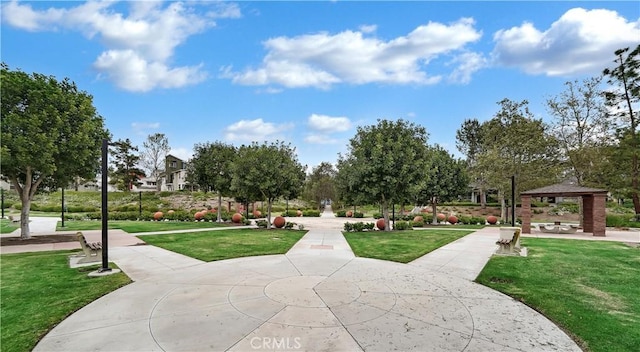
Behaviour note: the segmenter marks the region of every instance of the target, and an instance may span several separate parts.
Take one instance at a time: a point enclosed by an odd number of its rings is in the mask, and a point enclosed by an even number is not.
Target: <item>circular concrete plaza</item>
[[[34,351],[374,351],[581,351],[563,331],[546,318],[518,301],[472,281],[494,251],[497,234],[495,229],[479,230],[407,264],[355,257],[340,230],[344,221],[326,213],[319,219],[290,219],[302,223],[311,230],[285,254],[242,258],[207,263],[153,246],[125,246],[110,249],[110,257],[134,282],[91,303],[64,320],[40,341]]]

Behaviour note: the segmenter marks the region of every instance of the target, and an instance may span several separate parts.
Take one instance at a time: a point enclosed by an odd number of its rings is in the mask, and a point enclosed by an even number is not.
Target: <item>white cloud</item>
[[[153,129],[157,129],[160,127],[160,123],[158,122],[150,123],[136,122],[132,122],[131,125],[132,129],[136,130]]]
[[[340,141],[329,136],[325,134],[309,134],[305,136],[304,141],[311,144],[338,144]]]
[[[612,61],[614,51],[620,48],[637,45],[640,37],[640,19],[633,21],[628,21],[616,12],[604,9],[588,10],[580,8],[573,8],[565,13],[547,29],[543,31],[535,28],[534,24],[525,22],[521,26],[499,31],[494,34],[495,47],[492,54],[496,63],[507,66],[519,67],[529,74],[545,74],[550,76],[588,73],[597,74]]]
[[[318,131],[323,133],[342,132],[349,130],[351,128],[351,124],[350,120],[346,117],[333,117],[325,115],[311,114],[308,119],[308,126],[313,130]]]
[[[202,65],[171,68],[161,62],[147,61],[132,50],[110,50],[102,53],[94,63],[94,67],[102,72],[108,72],[109,79],[112,79],[117,86],[125,90],[139,92],[145,92],[157,88],[177,88],[192,84],[198,83],[206,79],[207,74],[201,70]]]
[[[377,30],[377,26],[375,25],[363,25],[359,27],[359,28],[362,33],[372,33],[376,31]]]
[[[225,140],[236,142],[246,142],[272,140],[278,139],[277,137],[279,133],[292,128],[292,126],[287,124],[281,125],[283,124],[278,125],[269,122],[265,122],[262,118],[251,120],[241,120],[225,128],[224,135]]]
[[[358,31],[349,30],[334,34],[324,32],[293,37],[278,37],[269,39],[263,43],[268,52],[260,66],[256,68],[248,68],[240,72],[233,72],[230,67],[223,68],[223,77],[230,78],[235,83],[245,85],[268,85],[273,84],[291,88],[302,87],[312,87],[327,89],[338,83],[360,84],[375,83],[400,84],[433,84],[441,81],[441,76],[428,74],[426,69],[429,62],[435,58],[445,55],[453,55],[481,37],[481,33],[474,28],[474,20],[467,18],[463,18],[449,25],[433,22],[419,26],[407,35],[385,41],[369,35],[374,26],[364,26]]]
[[[192,150],[187,148],[181,147],[174,148],[172,147],[169,153],[170,154],[179,158],[184,161],[186,161],[190,160],[193,156],[193,152]]]
[[[457,65],[453,72],[449,75],[450,82],[466,84],[470,82],[472,74],[483,68],[487,66],[487,62],[486,58],[482,55],[478,53],[470,52],[465,53],[461,54],[453,59],[452,63]]]
[[[146,91],[157,88],[174,88],[198,83],[206,78],[206,72],[202,71],[202,65],[170,67],[170,62],[177,47],[183,43],[191,36],[212,27],[216,24],[213,18],[236,18],[240,16],[239,8],[235,4],[170,2],[167,6],[163,2],[137,1],[127,3],[130,7],[128,14],[118,12],[112,7],[115,2],[105,1],[90,1],[74,7],[62,9],[53,7],[45,10],[35,10],[28,4],[22,4],[12,1],[2,5],[2,20],[15,27],[33,31],[42,30],[53,30],[58,26],[81,32],[89,39],[98,38],[107,49],[94,61],[94,68],[100,72],[100,76],[110,79],[120,88],[131,91]],[[198,15],[194,10],[196,6],[214,6],[213,10],[204,15]]]

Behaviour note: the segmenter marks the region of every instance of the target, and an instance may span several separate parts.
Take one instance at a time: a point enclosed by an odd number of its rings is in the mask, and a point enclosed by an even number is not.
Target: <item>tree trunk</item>
[[[29,215],[31,199],[28,195],[21,195],[22,201],[22,206],[20,218],[21,239],[27,239],[31,238],[30,234],[29,219]],[[28,190],[25,189],[26,190],[22,191],[28,193]]]
[[[221,211],[222,203],[222,197],[221,193],[218,193],[218,200],[217,217],[217,222],[222,222],[222,215],[221,217],[222,209]]]
[[[501,207],[501,218],[502,222],[506,222],[506,216],[507,212],[505,198],[503,194],[501,193],[500,192],[499,196]]]
[[[638,190],[640,187],[639,183],[640,171],[639,169],[640,167],[637,153],[633,155],[632,166],[633,167],[632,174],[632,194],[631,194],[635,212],[637,220],[640,215],[640,195],[638,194]]]
[[[481,188],[479,189],[480,193],[480,199],[481,207],[482,209],[486,209],[486,199],[485,192],[483,188]]]
[[[267,216],[268,228],[271,228],[271,214],[272,198],[268,198],[267,211]]]
[[[383,213],[383,217],[385,225],[384,231],[388,231],[392,230],[390,228],[389,216],[388,205],[386,201],[387,200],[383,200],[381,204],[382,206]]]
[[[435,199],[432,199],[432,204],[431,202],[432,208],[432,223],[433,225],[437,225],[438,224],[437,219],[437,204]]]

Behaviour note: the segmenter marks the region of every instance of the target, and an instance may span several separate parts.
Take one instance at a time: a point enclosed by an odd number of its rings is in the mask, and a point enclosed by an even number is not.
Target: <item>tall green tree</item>
[[[115,185],[120,190],[128,192],[132,190],[134,186],[139,186],[141,183],[140,178],[145,177],[144,171],[138,167],[140,156],[137,154],[138,150],[137,146],[132,145],[131,141],[128,138],[124,140],[120,139],[110,144],[110,153],[113,157],[113,163],[115,167],[110,172],[111,177],[110,184]]]
[[[153,177],[156,183],[157,191],[160,191],[162,186],[161,182],[163,174],[165,170],[165,160],[170,150],[169,141],[165,134],[159,133],[148,135],[146,140],[143,143],[143,150],[140,157],[140,163],[143,169],[147,171],[149,176]]]
[[[337,172],[334,166],[328,162],[323,162],[312,169],[311,173],[307,177],[305,184],[305,190],[304,192],[306,200],[312,203],[321,210],[323,200],[336,199],[335,179]]]
[[[276,142],[259,144],[255,142],[250,145],[244,145],[238,148],[237,156],[231,166],[232,174],[231,190],[233,194],[248,200],[267,199],[267,221],[271,225],[271,210],[273,201],[281,197],[291,197],[300,193],[304,184],[306,168],[298,162],[295,150],[291,145],[276,140]]]
[[[213,143],[203,143],[194,145],[194,155],[188,164],[188,179],[193,183],[198,184],[201,190],[216,192],[218,196],[218,202],[217,221],[222,222],[221,216],[222,196],[231,196],[232,164],[236,156],[236,149],[234,146],[225,144],[221,142],[215,142]]]
[[[408,121],[400,119],[395,121],[385,120],[378,120],[377,124],[358,128],[356,134],[350,141],[349,149],[346,155],[339,155],[338,167],[347,167],[347,173],[339,178],[341,182],[348,182],[342,188],[351,187],[352,199],[361,199],[370,203],[377,203],[381,205],[385,223],[385,230],[390,230],[389,223],[389,206],[412,197],[418,188],[424,172],[427,154],[427,141],[428,135],[425,128]]]
[[[612,68],[606,68],[603,72],[612,88],[604,93],[610,116],[617,125],[617,132],[618,146],[612,156],[618,167],[619,174],[613,187],[621,189],[632,198],[636,217],[640,219],[640,116],[638,111],[633,111],[640,101],[640,44],[631,51],[629,47],[615,51],[616,58],[613,62],[617,65]]]
[[[466,163],[462,160],[456,159],[444,149],[438,145],[428,149],[427,156],[427,160],[423,175],[424,175],[415,199],[417,205],[432,204],[433,224],[437,224],[437,204],[454,200],[467,192],[469,184],[469,179],[466,170]]]
[[[547,109],[553,120],[550,127],[553,135],[557,137],[562,158],[570,174],[580,186],[593,185],[594,177],[590,176],[600,168],[596,166],[601,159],[594,154],[611,143],[612,127],[607,117],[603,96],[600,87],[602,77],[587,78],[581,82],[577,81],[569,81],[565,83],[565,90],[558,95],[548,99],[546,103]]]
[[[527,101],[516,102],[508,99],[504,99],[498,103],[501,108],[492,119],[483,123],[483,151],[478,157],[478,168],[485,170],[485,175],[487,182],[492,188],[497,190],[501,205],[503,221],[506,221],[506,201],[511,195],[511,176],[515,176],[516,182],[516,196],[522,191],[558,182],[561,170],[558,158],[559,151],[556,139],[549,133],[548,128],[541,119],[536,119],[529,110]]]
[[[482,154],[485,146],[484,144],[483,125],[476,119],[466,119],[456,133],[456,148],[466,157],[467,169],[473,187],[477,188],[480,194],[480,202],[482,208],[486,208],[486,194],[488,187],[484,169],[479,167],[478,162],[478,156]]]
[[[76,85],[66,78],[59,82],[55,77],[36,73],[28,74],[19,70],[11,70],[4,62],[1,67],[1,108],[0,121],[2,138],[0,143],[2,175],[16,188],[21,200],[21,237],[25,239],[30,238],[29,217],[30,205],[34,195],[46,185],[50,187],[66,186],[76,177],[93,178],[99,169],[102,139],[110,137],[102,119],[93,105],[92,96],[78,89]]]

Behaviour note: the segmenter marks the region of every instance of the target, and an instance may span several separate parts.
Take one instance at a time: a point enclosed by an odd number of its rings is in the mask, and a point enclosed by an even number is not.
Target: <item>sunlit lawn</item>
[[[184,221],[186,222],[172,221],[118,221],[110,220],[108,223],[110,229],[120,229],[128,233],[154,232],[159,231],[171,231],[189,229],[213,228],[233,226],[227,223],[207,222]],[[65,221],[65,226],[61,228],[61,221],[58,222],[56,231],[77,231],[96,230],[101,229],[101,221],[95,221],[87,220],[85,221]]]
[[[38,340],[57,324],[70,314],[98,298],[130,282],[129,278],[123,273],[90,279],[86,274],[97,269],[100,265],[73,269],[68,266],[69,251],[56,251],[54,252],[36,252],[16,254],[4,254],[0,256],[2,264],[0,287],[0,301],[2,322],[0,345],[3,351],[29,351],[34,348]]]
[[[355,254],[360,257],[366,257],[405,263],[412,261],[440,247],[467,235],[474,231],[468,230],[455,231],[434,229],[430,230],[427,229],[423,230],[389,231],[345,232],[344,235]]]
[[[153,245],[194,258],[205,261],[211,261],[250,256],[277,254],[284,254],[307,232],[295,230],[231,229],[191,233],[152,235],[148,235],[141,238],[148,244]]]
[[[0,233],[7,234],[5,233],[10,233],[19,228],[18,224],[16,223],[12,223],[10,220],[6,219],[0,219]]]
[[[585,350],[594,351],[638,351],[640,344],[640,249],[622,243],[598,241],[523,238],[522,245],[528,247],[529,252],[528,257],[493,257],[475,281],[505,293],[519,300],[541,312],[572,335]]]

